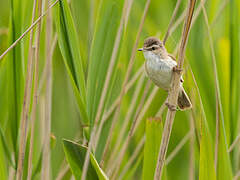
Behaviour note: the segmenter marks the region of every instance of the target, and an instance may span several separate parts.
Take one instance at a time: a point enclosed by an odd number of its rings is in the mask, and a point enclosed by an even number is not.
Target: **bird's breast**
[[[172,68],[178,64],[170,58],[170,57],[166,59],[162,59],[158,57],[144,57],[146,58],[145,67],[146,72],[149,78],[158,86],[163,89],[167,90],[170,88],[172,79]]]

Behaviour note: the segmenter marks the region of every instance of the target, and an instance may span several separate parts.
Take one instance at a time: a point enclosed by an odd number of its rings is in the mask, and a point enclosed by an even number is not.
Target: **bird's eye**
[[[152,50],[155,50],[155,47],[152,47]]]

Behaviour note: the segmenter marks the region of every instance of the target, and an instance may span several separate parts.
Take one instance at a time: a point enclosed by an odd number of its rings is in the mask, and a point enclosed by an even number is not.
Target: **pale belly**
[[[146,60],[145,65],[145,69],[148,76],[157,86],[165,90],[168,90],[171,86],[173,71],[172,72],[173,67],[177,65],[177,63],[170,58],[169,58],[166,60],[161,60],[159,57],[158,59],[154,58],[149,58],[151,59]]]

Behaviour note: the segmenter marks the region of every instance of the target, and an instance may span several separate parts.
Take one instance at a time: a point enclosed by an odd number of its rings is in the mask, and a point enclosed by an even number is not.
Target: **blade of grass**
[[[142,179],[153,179],[154,177],[154,173],[157,163],[157,158],[160,146],[163,129],[163,124],[161,120],[162,119],[150,118],[146,120],[146,142],[144,146],[144,159],[143,164]]]
[[[216,23],[220,15],[221,17],[222,14],[224,13],[222,13],[226,6],[230,1],[231,0],[224,0],[221,4],[219,9],[214,18],[212,21],[211,25],[209,26],[213,27]]]
[[[16,164],[15,166],[14,163],[11,157],[11,153],[6,140],[3,133],[1,126],[0,128],[0,132],[1,142],[2,146],[1,144],[3,151],[1,152],[4,152],[4,156],[6,157],[10,164],[13,168],[16,168]]]
[[[158,90],[158,88],[159,87],[155,86],[151,93],[150,92],[150,96],[147,99],[147,100],[142,109],[139,115],[136,115],[137,117],[135,128],[133,130],[132,136],[133,136],[138,128],[139,125],[141,120],[142,120],[145,114],[152,102],[155,97]],[[127,142],[128,141],[124,141],[124,143],[119,153],[117,154],[125,154],[123,153],[124,149],[123,147],[125,147]],[[112,164],[116,164],[118,160],[116,157],[115,160]],[[110,172],[113,170],[109,169]],[[113,168],[113,166],[110,167]]]
[[[133,112],[134,114],[135,106],[136,108],[138,98],[140,94],[141,89],[143,85],[145,77],[146,76],[142,75],[138,83],[137,84],[134,95],[132,99],[131,104],[129,108],[125,119],[121,128],[121,131],[118,137],[118,140],[114,146],[114,150],[113,148],[111,155],[112,154],[109,159],[108,165],[106,169],[110,169],[110,165],[111,167],[114,160],[117,155],[117,153],[120,148],[120,146],[122,142],[128,126],[129,122],[131,119]]]
[[[107,76],[104,85],[98,109],[95,121],[95,124],[98,124],[99,119],[100,121],[100,116],[103,108],[104,102],[104,100],[106,96],[107,91],[110,81],[110,77],[111,77],[117,54],[117,52],[119,48],[121,37],[121,36],[123,33],[124,24],[127,24],[127,21],[125,22],[127,14],[129,14],[132,6],[132,1],[130,1],[130,2],[126,0],[125,2],[124,0],[124,4],[122,16],[120,22],[120,23],[116,37],[114,45],[110,62],[110,64],[107,71]],[[96,138],[96,143],[98,143],[99,135],[97,135]],[[128,10],[125,10],[126,9]]]
[[[10,132],[11,141],[13,149],[15,167],[18,162],[18,137],[20,120],[21,116],[23,96],[24,77],[24,73],[22,53],[22,46],[19,45],[14,48],[12,52],[8,54],[7,60],[5,68],[6,68],[6,88],[7,86],[6,96],[8,97],[6,102],[7,108],[5,109],[7,112],[6,114],[9,125],[9,130],[5,129]],[[15,40],[21,33],[21,18],[17,15],[22,13],[21,8],[21,3],[14,1],[10,1],[10,11],[9,34],[9,44],[12,44]]]
[[[206,126],[204,122],[202,130],[202,134],[200,144],[200,155],[199,174],[199,180],[216,180],[216,177],[214,161],[214,155],[212,147],[212,140],[207,127]]]
[[[136,131],[136,130],[138,127],[146,112],[149,108],[153,100],[156,96],[158,90],[159,90],[157,86],[156,85],[153,89],[151,94],[150,95],[147,99],[144,105],[137,118],[135,127],[133,131],[133,135]]]
[[[111,107],[108,111],[104,113],[102,119],[98,128],[98,132],[97,130],[95,141],[98,142],[100,137],[100,135],[102,131],[103,126],[106,121],[113,112],[119,103],[120,101],[120,97],[118,97],[110,107]],[[126,92],[124,93],[127,93],[131,88],[137,80],[137,79],[140,75],[140,73],[141,75],[143,70],[142,66],[130,81],[129,81],[126,87]]]
[[[104,113],[101,123],[100,123],[98,131],[99,131],[103,128],[101,128],[104,123],[109,117],[115,109],[119,103],[120,101],[120,96],[119,96],[110,107],[112,107]],[[126,86],[126,90],[125,94],[126,93],[132,88],[134,84],[142,73],[143,73],[144,67],[142,66],[134,76],[128,83]],[[97,134],[96,138],[99,136]],[[100,135],[101,134],[97,133],[98,134]]]
[[[217,168],[218,158],[218,154],[219,138],[219,128],[220,128],[219,124],[220,126],[219,121],[219,102],[217,97],[216,99],[216,130],[215,145],[215,159],[214,157],[215,165],[215,169]],[[218,93],[216,92],[215,92],[216,94]]]
[[[229,18],[229,23],[230,49],[230,68],[229,70],[230,74],[229,101],[230,99],[229,106],[229,110],[231,113],[229,119],[230,119],[231,127],[231,132],[235,131],[229,135],[231,135],[231,140],[232,140],[238,136],[240,129],[240,113],[239,115],[240,100],[239,96],[240,82],[239,76],[240,76],[239,70],[240,62],[239,64],[240,55],[239,51],[240,47],[240,43],[239,42],[240,37],[239,30],[240,32],[239,23],[239,16],[240,14],[239,1],[230,1]],[[233,153],[232,156],[233,173],[234,172],[236,173],[239,169],[239,160],[240,152],[239,148],[236,148]]]
[[[191,112],[190,116],[189,114],[190,127],[190,131],[192,135],[190,138],[190,151],[189,166],[189,180],[194,180],[195,178],[195,158],[194,154],[195,156],[194,151],[195,135],[194,136],[195,128],[194,121],[193,112]]]
[[[33,22],[29,27],[18,39],[14,41],[8,49],[1,54],[0,59],[0,63],[2,58],[3,59],[4,56],[17,45],[22,38],[30,31],[32,30],[39,21],[41,21],[42,18],[49,12],[51,8],[55,6],[59,0],[56,0],[55,2],[51,4],[43,14],[42,12],[42,15]]]
[[[121,39],[123,32],[123,27],[126,14],[126,9],[128,4],[127,2],[129,1],[124,1],[124,5],[123,10],[121,17],[120,24],[118,28],[117,34],[115,39],[111,57],[110,60],[109,67],[108,65],[106,77],[101,95],[98,106],[96,115],[95,120],[93,123],[93,125],[90,137],[89,146],[85,160],[84,164],[83,171],[82,179],[85,180],[86,177],[89,160],[89,156],[95,136],[97,127],[96,127],[101,117],[102,112],[105,102],[106,95],[108,91],[108,88],[114,67],[116,63],[116,60],[119,49]],[[98,143],[99,137],[98,135],[96,142],[97,145]],[[95,150],[97,149],[93,149],[93,152],[97,151]],[[131,9],[130,7],[129,11]]]
[[[113,179],[115,179],[117,175],[124,156],[126,152],[128,146],[135,130],[138,122],[140,113],[144,104],[144,102],[147,96],[147,94],[149,90],[151,83],[149,79],[145,87],[143,95],[141,99],[134,118],[127,136],[126,142],[123,146],[123,147],[120,152],[118,158],[115,159],[118,159],[115,164],[112,165],[113,167],[112,169],[114,170],[114,168],[115,166],[116,167],[115,171],[113,175]]]
[[[49,63],[45,63],[45,65],[43,69],[42,75],[40,79],[38,93],[39,95],[41,91],[42,91],[44,83],[45,83],[47,76],[47,71],[50,61]],[[57,34],[55,34],[53,38],[52,43],[50,48],[51,52],[49,53],[53,55],[53,51],[55,50],[57,42]]]
[[[64,61],[74,92],[79,109],[79,110],[81,117],[82,123],[86,125],[89,124],[88,117],[86,111],[86,99],[85,84],[85,80],[82,63],[78,41],[77,35],[76,32],[70,10],[66,0],[64,0],[59,2],[59,5],[57,10],[55,13],[57,17],[56,18],[56,22],[58,37],[59,41],[58,41],[61,52],[63,56]]]
[[[230,146],[228,150],[229,153],[234,149],[239,142],[240,138],[240,134],[239,134]]]
[[[58,28],[59,40],[60,49],[63,55],[65,64],[69,69],[76,86],[79,90],[82,100],[84,104],[86,103],[85,80],[83,68],[82,61],[79,49],[79,45],[76,31],[70,9],[66,0],[63,0],[59,2],[59,12],[58,10],[59,15],[57,24]]]
[[[168,111],[164,127],[164,132],[163,132],[161,144],[159,153],[158,158],[158,162],[154,177],[155,180],[157,180],[161,178],[166,154],[169,141],[173,123],[175,115],[176,112],[169,109],[168,110]],[[184,58],[185,50],[189,32],[191,26],[191,22],[195,5],[196,1],[194,0],[190,0],[189,3],[189,7],[185,22],[184,28],[182,36],[182,40],[179,53],[178,68],[181,70],[184,62]],[[168,102],[176,107],[178,94],[179,90],[179,86],[181,75],[181,73],[174,73],[172,83],[173,81],[172,87],[169,92]]]
[[[123,178],[123,180],[127,180],[136,178],[139,179],[140,177],[140,175],[137,170],[138,170],[138,168],[142,166],[143,156],[143,152],[141,152],[140,155],[139,155],[137,160],[133,165],[129,171],[127,171]]]
[[[33,28],[30,33],[29,47],[28,52],[28,59],[27,70],[27,74],[24,92],[23,106],[21,122],[20,127],[20,143],[18,157],[18,162],[16,179],[18,180],[22,180],[24,162],[26,146],[27,137],[28,125],[28,116],[30,107],[31,91],[32,86],[33,66],[33,49],[32,45],[33,37]],[[32,20],[32,24],[33,24],[36,12],[37,6],[36,0],[35,0],[33,5]]]
[[[42,163],[42,154],[43,156],[42,150],[38,159],[38,163],[36,165],[33,169],[32,178],[30,179],[34,179],[37,174],[41,171]]]
[[[193,134],[192,133],[190,130],[182,139],[174,149],[168,156],[166,159],[165,164],[168,165],[177,154],[187,142]]]
[[[144,146],[145,141],[145,137],[144,135],[138,144],[131,157],[128,161],[121,173],[120,172],[119,179],[123,179],[123,177],[126,173],[133,165],[134,160],[138,157],[141,152],[139,151],[141,151],[143,146]]]
[[[1,159],[2,163],[0,163],[0,179],[7,179],[8,178],[7,175],[7,169],[8,169],[6,165],[8,164],[6,162],[5,164],[5,159],[3,158]],[[3,143],[0,143],[0,157],[4,157],[5,155],[5,153],[4,150],[5,152],[4,148],[5,150]],[[0,130],[1,132],[1,128]]]
[[[32,176],[32,160],[33,146],[35,127],[36,111],[37,107],[38,97],[38,85],[39,67],[39,61],[40,41],[41,25],[41,21],[40,21],[37,26],[36,35],[36,49],[34,50],[35,54],[35,61],[34,74],[34,78],[33,97],[32,113],[31,120],[31,127],[30,140],[30,144],[28,162],[28,172],[27,179],[30,180]],[[39,0],[38,3],[38,16],[41,16],[42,10],[42,0]],[[37,1],[33,2],[36,3],[36,2]]]
[[[168,28],[163,40],[163,42],[164,46],[166,42],[168,37],[169,37],[170,30],[173,24],[173,22],[175,19],[176,15],[181,3],[181,0],[178,0],[176,4],[175,8],[173,12],[173,14],[169,23]]]
[[[119,48],[120,42],[122,35],[124,22],[126,14],[127,13],[126,10],[128,4],[127,2],[129,1],[125,1],[124,4],[122,16],[120,22],[120,23],[116,37],[114,44],[114,45],[111,57],[109,66],[107,72],[107,74],[103,89],[100,100],[96,116],[95,121],[94,120],[95,125],[96,127],[96,125],[100,119],[101,113],[103,108],[104,102],[107,92],[108,87],[110,82],[110,80],[117,55],[118,50]],[[130,4],[130,8],[129,11],[131,9],[131,5],[133,4]],[[94,135],[95,131],[93,134]]]
[[[96,19],[95,32],[93,38],[91,47],[88,67],[87,84],[87,111],[89,116],[90,122],[90,126],[91,124],[90,130],[92,130],[98,109],[100,101],[101,95],[103,91],[104,86],[108,68],[110,65],[110,60],[113,56],[112,67],[114,68],[113,72],[115,72],[116,66],[118,58],[115,59],[113,52],[114,44],[116,42],[116,48],[118,43],[119,42],[115,41],[118,29],[119,29],[119,25],[122,12],[123,1],[109,0],[101,1],[97,21]],[[118,50],[116,56],[118,56],[119,52]]]
[[[185,15],[187,11],[187,8],[186,8],[176,21],[174,25],[173,23],[173,25],[169,32],[169,36],[174,32],[184,19]],[[202,9],[200,4],[199,4],[195,12],[194,16],[192,20],[192,24],[194,24],[194,23],[200,14],[200,13]],[[204,0],[204,5],[206,1],[207,0]]]
[[[43,130],[44,134],[43,145],[42,168],[41,177],[43,179],[50,179],[51,175],[51,164],[50,160],[51,156],[50,152],[51,148],[50,140],[51,132],[51,126],[52,106],[52,60],[56,42],[56,39],[57,35],[55,35],[54,39],[52,44],[51,45],[52,40],[52,36],[53,32],[52,27],[52,17],[49,13],[46,17],[46,32],[47,32],[45,37],[46,47],[45,53],[46,64],[45,69],[46,67],[46,80],[45,101],[45,105],[44,126],[45,126]],[[48,2],[48,6],[50,4],[49,0]]]
[[[159,109],[157,113],[156,112],[156,117],[161,117],[166,107],[166,105],[167,99],[166,99]]]
[[[59,172],[58,177],[57,175],[56,180],[60,180],[63,179],[63,178],[65,175],[69,170],[69,166],[64,165],[66,166],[62,168],[61,169]]]
[[[222,122],[222,126],[224,130],[223,133],[224,133],[226,148],[227,146],[226,135],[224,125],[224,117],[222,107],[220,92],[219,83],[218,74],[217,70],[216,59],[214,49],[213,42],[211,34],[210,26],[209,24],[207,15],[206,10],[203,3],[203,0],[201,0],[202,10],[203,8],[204,19],[207,27],[209,40],[210,42],[211,53],[212,57],[212,61],[214,68],[213,67],[214,71],[215,82],[216,94],[216,98],[218,99],[219,103],[220,113]]]
[[[217,177],[225,179],[232,179],[232,173],[230,159],[229,155],[227,151],[228,147],[227,145],[227,141],[225,129],[225,125],[223,111],[222,107],[221,98],[220,92],[218,75],[216,61],[215,53],[211,33],[206,10],[203,4],[203,1],[201,1],[202,8],[203,10],[204,18],[207,28],[208,32],[208,36],[210,44],[212,59],[213,66],[214,72],[215,83],[216,93],[216,98],[218,99],[219,105],[221,122],[219,122],[220,127],[219,128],[219,145],[217,150],[218,152],[218,158],[219,164],[218,162],[216,166],[217,168]]]
[[[84,159],[86,155],[87,151],[87,148],[78,144],[67,140],[63,140],[64,151],[68,162],[73,173],[76,179],[80,179],[82,175],[83,171]],[[96,159],[95,158],[91,152],[90,157],[90,164],[89,169],[87,173],[87,179],[90,180],[100,179],[101,180],[106,180],[108,179],[104,172],[102,170],[97,163]]]
[[[142,17],[141,16],[141,21],[139,27],[133,49],[132,50],[130,61],[128,65],[128,67],[121,90],[120,95],[120,101],[118,105],[113,118],[112,123],[109,134],[105,148],[103,154],[103,156],[101,164],[103,164],[103,163],[105,159],[104,154],[107,154],[108,148],[109,143],[111,139],[111,135],[114,128],[120,112],[120,108],[122,100],[126,90],[126,86],[133,66],[134,60],[136,54],[138,43],[139,43],[140,35],[142,31],[143,26],[147,13],[151,0],[147,0]]]

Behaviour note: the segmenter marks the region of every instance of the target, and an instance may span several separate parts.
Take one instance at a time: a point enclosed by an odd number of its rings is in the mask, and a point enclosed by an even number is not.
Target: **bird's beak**
[[[143,51],[143,48],[139,48],[138,51]]]

